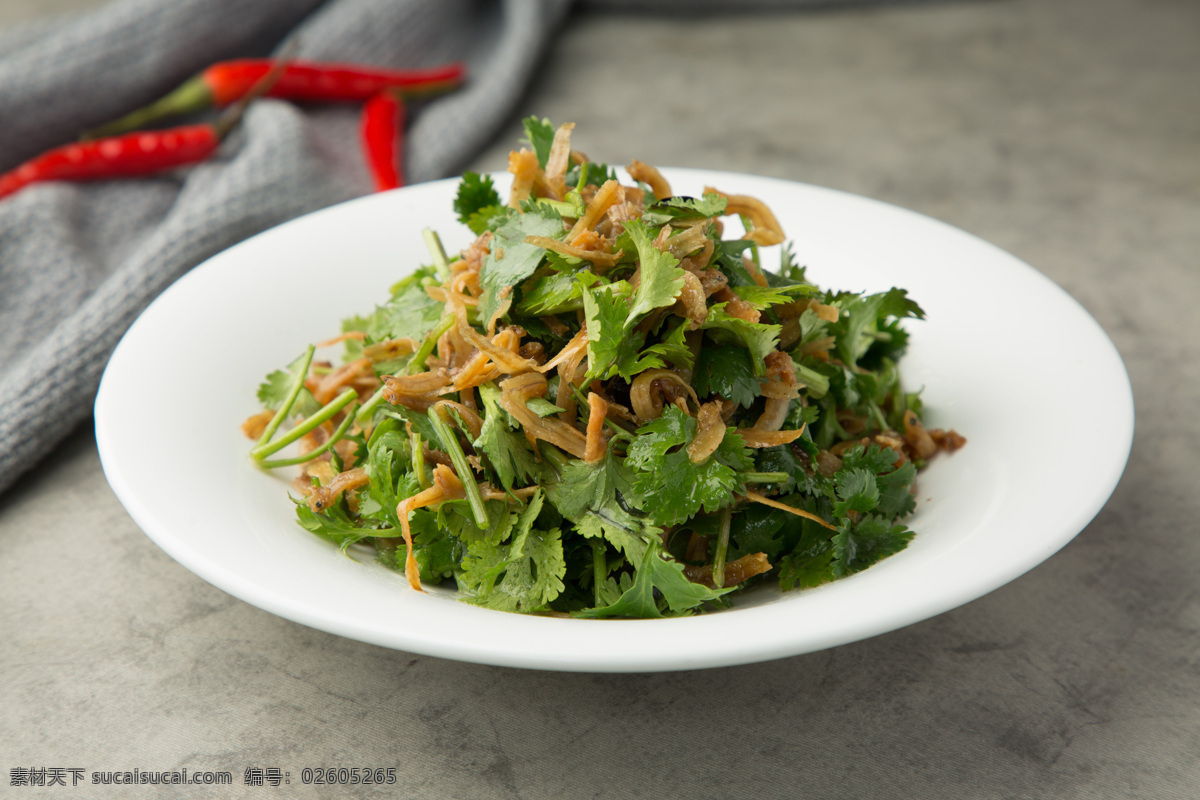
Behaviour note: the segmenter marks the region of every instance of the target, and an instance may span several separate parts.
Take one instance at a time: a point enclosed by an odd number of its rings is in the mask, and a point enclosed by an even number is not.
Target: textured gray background
[[[476,666],[394,652],[306,629],[233,599],[177,566],[135,527],[107,487],[87,428],[0,499],[0,796],[119,796],[99,788],[9,789],[12,767],[198,770],[278,766],[297,775],[304,766],[397,766],[402,797],[633,797],[1194,798],[1200,795],[1200,503],[1196,489],[1200,271],[1200,5],[1190,0],[1011,0],[688,20],[588,14],[571,19],[520,110],[578,123],[576,143],[594,157],[771,174],[863,193],[938,217],[1013,251],[1066,288],[1101,322],[1122,353],[1134,383],[1138,428],[1129,467],[1111,502],[1076,540],[1035,571],[976,602],[918,625],[830,651],[753,666],[657,675],[555,674]],[[286,788],[178,791],[134,786],[125,797],[366,797],[386,794],[293,785]],[[516,116],[474,168],[496,168],[520,131]],[[0,23],[74,2],[44,6],[0,0]]]

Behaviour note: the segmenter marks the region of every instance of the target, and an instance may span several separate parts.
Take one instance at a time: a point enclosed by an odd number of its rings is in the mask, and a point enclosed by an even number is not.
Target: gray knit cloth
[[[276,99],[257,102],[215,159],[196,167],[140,180],[36,185],[0,201],[0,492],[88,417],[106,361],[129,324],[162,290],[196,264],[252,234],[309,211],[372,191],[357,143],[357,107],[302,107]],[[487,3],[453,0],[123,0],[87,16],[0,35],[0,171],[158,97],[215,61],[268,54],[294,37],[296,58],[410,67],[465,60],[471,77],[464,89],[423,105],[411,119],[406,145],[406,173],[412,183],[451,175],[492,138],[511,112],[552,32],[564,17],[570,0],[510,0]]]
[[[304,213],[372,191],[357,143],[357,107],[302,107],[279,99],[257,102],[214,159],[192,168],[135,180],[34,185],[0,201],[0,493],[89,416],[105,364],[126,328],[161,291],[199,262],[253,234]],[[0,33],[0,172],[155,99],[217,60],[268,55],[295,41],[294,57],[411,68],[463,59],[471,79],[462,90],[421,105],[409,119],[405,172],[411,183],[453,175],[494,136],[511,113],[551,35],[567,14],[571,0],[119,0],[89,15]],[[581,0],[596,9],[743,11],[830,4],[825,0]]]

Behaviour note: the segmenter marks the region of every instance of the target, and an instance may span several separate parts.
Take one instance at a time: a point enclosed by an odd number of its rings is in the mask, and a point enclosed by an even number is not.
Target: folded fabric
[[[89,416],[103,368],[125,329],[162,290],[196,264],[250,235],[304,213],[372,191],[357,143],[357,106],[305,107],[270,98],[256,103],[215,157],[197,166],[135,180],[41,184],[0,200],[0,492]],[[471,79],[462,89],[416,108],[406,134],[406,173],[413,182],[451,175],[494,136],[512,110],[552,32],[565,16],[570,0],[508,0],[496,3],[441,0],[124,0],[82,17],[7,33],[0,41],[0,103],[6,122],[0,129],[0,172],[159,97],[211,63],[230,58],[267,55],[294,40],[294,57],[408,68],[465,60]],[[153,365],[147,365],[146,392],[153,392]]]
[[[132,180],[40,184],[0,200],[0,493],[89,416],[105,364],[126,328],[157,295],[194,265],[249,236],[298,215],[372,191],[358,145],[357,106],[299,106],[268,98],[255,103],[215,156],[196,166]],[[453,175],[494,136],[512,112],[552,34],[565,18],[572,0],[121,0],[86,15],[0,32],[0,173],[158,98],[213,63],[227,59],[269,55],[292,43],[294,58],[416,68],[460,60],[468,65],[469,80],[460,90],[412,108],[405,140],[405,173],[411,183]],[[579,6],[600,10],[744,12],[831,4],[826,0],[579,0]],[[147,365],[147,392],[154,392],[153,365]]]

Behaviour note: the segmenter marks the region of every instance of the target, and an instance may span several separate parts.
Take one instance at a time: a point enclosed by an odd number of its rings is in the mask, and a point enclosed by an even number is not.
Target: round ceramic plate
[[[412,592],[401,575],[374,564],[368,556],[355,560],[297,526],[288,493],[291,475],[267,474],[252,466],[239,424],[257,409],[254,392],[266,374],[297,357],[307,345],[337,335],[342,317],[367,312],[387,297],[390,285],[428,257],[421,231],[431,226],[453,253],[472,238],[450,210],[458,181],[437,182],[362,198],[283,224],[216,256],[173,285],[132,326],[107,366],[95,409],[97,439],[106,476],[131,516],[154,541],[192,572],[244,601],[305,625],[390,648],[465,661],[553,670],[654,671],[741,664],[820,650],[906,626],[980,597],[1040,564],[1080,532],[1107,501],[1125,466],[1131,443],[1134,417],[1130,384],[1119,355],[1098,324],[1065,292],[1020,260],[966,233],[913,212],[837,191],[759,177],[694,170],[663,170],[677,193],[698,195],[706,185],[761,198],[775,211],[811,279],[826,288],[871,292],[904,286],[928,313],[927,322],[910,321],[911,347],[901,369],[907,389],[922,387],[930,427],[954,427],[970,441],[961,452],[937,457],[918,479],[918,510],[908,523],[917,533],[908,549],[860,573],[815,589],[785,593],[766,587],[745,593],[732,610],[685,618],[595,621],[507,614],[459,602],[450,591]]]

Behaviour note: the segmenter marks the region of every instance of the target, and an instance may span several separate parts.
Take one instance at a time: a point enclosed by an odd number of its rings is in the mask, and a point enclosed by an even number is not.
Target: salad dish
[[[914,212],[843,192],[768,178],[711,171],[662,168],[659,173],[678,201],[661,202],[643,189],[643,214],[701,213],[708,187],[762,201],[795,244],[743,246],[740,214],[705,217],[737,251],[729,258],[750,280],[725,281],[731,295],[755,308],[794,362],[830,379],[824,397],[813,397],[814,377],[800,372],[778,433],[804,431],[789,443],[750,448],[740,430],[760,429],[771,372],[727,369],[697,369],[716,354],[751,351],[737,324],[682,330],[683,348],[671,344],[689,318],[656,309],[631,325],[634,355],[613,354],[616,371],[583,386],[590,365],[585,344],[574,391],[559,397],[561,364],[536,373],[547,381],[524,405],[537,420],[561,419],[572,397],[584,454],[526,438],[518,415],[492,415],[493,428],[533,459],[534,478],[505,481],[462,410],[423,411],[427,424],[406,404],[378,400],[369,428],[352,421],[344,433],[369,445],[365,461],[350,462],[337,445],[301,465],[262,465],[305,457],[303,437],[256,459],[240,425],[256,408],[255,388],[266,384],[287,400],[311,343],[318,346],[302,380],[326,378],[376,344],[403,336],[354,336],[399,294],[422,304],[412,360],[447,315],[445,297],[437,306],[409,291],[416,284],[435,291],[446,284],[423,231],[438,231],[447,269],[482,236],[460,222],[463,182],[456,178],[377,194],[316,212],[248,239],[194,269],[157,299],[130,328],[106,368],[95,409],[97,443],[106,477],[135,522],[173,558],[206,581],[259,608],[317,629],[407,652],[498,665],[580,671],[649,671],[725,666],[806,653],[898,629],[980,597],[1034,568],[1069,542],[1099,512],[1122,474],[1132,438],[1134,405],[1123,363],[1101,328],[1071,297],[1027,264],[978,238]],[[832,513],[857,492],[803,495],[774,473],[790,472],[762,458],[782,447],[803,468],[807,444],[831,453],[843,441],[842,466],[866,456],[878,430],[904,434],[904,412],[919,413],[925,431],[957,429],[971,441],[955,453],[861,467],[884,497],[881,476],[925,462],[899,500],[912,510],[886,522],[900,546],[854,556],[841,576],[834,574],[835,533],[814,520],[747,498],[750,491],[847,528],[879,512]],[[363,526],[385,533],[387,508],[365,485],[316,513],[296,478],[327,487],[335,475],[371,463],[370,438],[393,443],[388,467],[408,476],[419,451],[428,478],[459,470],[436,454],[445,428],[454,436],[476,481],[489,526],[481,529],[466,494],[414,509],[409,522],[421,591],[411,589],[404,535],[360,536]],[[846,390],[835,371],[842,312],[820,336],[835,336],[829,362],[812,363],[785,330],[791,302],[819,321],[822,306],[900,295],[899,312],[863,325],[861,374],[882,374],[881,332],[904,331],[903,358],[883,352],[904,378],[890,404],[876,401],[886,429],[868,406],[837,421],[847,438],[812,413]],[[740,376],[741,385],[760,392],[727,419],[714,459],[736,475],[725,496],[707,509],[655,501],[654,470],[639,478],[638,436],[649,437],[645,453],[696,472],[685,445],[668,444],[672,418],[694,442],[701,408]],[[571,334],[558,344],[520,316],[536,282],[562,274],[546,258],[511,292],[511,306],[489,335],[477,306],[466,308],[467,321],[479,337],[525,330],[515,355],[544,367],[585,327],[590,302],[624,326],[640,284],[629,265],[592,273],[608,283],[576,281],[578,309],[557,313]],[[640,525],[662,529],[631,556],[604,533],[589,537],[556,505],[555,486],[573,473],[593,476],[593,488],[570,496],[590,507],[608,500]],[[661,396],[663,415],[644,423],[620,387],[622,363],[658,356],[666,370],[680,370],[697,332],[702,336],[689,383],[699,400]],[[439,560],[429,519],[439,514],[462,533],[508,526],[486,560],[480,543]],[[772,571],[717,587],[715,566],[727,506],[731,510],[725,564],[764,552]],[[538,544],[555,528],[563,545],[561,591],[543,601]],[[610,409],[623,405],[633,420],[603,416],[604,459],[586,461],[592,397],[601,394]],[[354,421],[367,413],[376,391],[365,382],[334,389],[334,400],[351,388]],[[309,513],[346,521],[345,538],[297,525]],[[276,443],[313,415],[312,406],[287,414],[268,441]],[[505,216],[516,175],[489,175]],[[824,550],[811,570],[793,544],[807,538]],[[622,259],[638,254],[637,232],[613,238]],[[424,373],[454,358],[435,344],[427,349]],[[416,476],[411,491],[398,480],[394,507],[426,490]],[[736,435],[753,463],[721,457]],[[532,518],[520,549],[530,573],[522,582],[514,539]],[[482,176],[474,183],[488,202],[466,214],[468,222],[493,203]],[[476,389],[476,413],[486,422],[490,390]],[[641,188],[632,174],[605,169],[627,187]],[[651,247],[665,224],[644,221]],[[460,588],[456,569],[485,577]],[[657,560],[643,578],[636,569],[649,551]],[[532,339],[543,342],[543,354],[520,350]],[[785,522],[753,526],[778,510]],[[1013,324],[1013,308],[1038,324]],[[707,322],[719,302],[706,294]],[[412,374],[398,361],[387,375]]]
[[[372,312],[347,318],[319,349],[335,348],[340,360],[315,359],[316,344],[268,375],[257,391],[263,408],[243,425],[259,467],[302,470],[293,485],[299,526],[343,548],[362,547],[383,564],[403,572],[411,589],[447,582],[468,602],[497,610],[591,618],[653,618],[727,608],[729,594],[769,582],[783,590],[814,587],[859,571],[907,546],[917,470],[940,451],[956,451],[966,440],[953,430],[929,429],[920,420],[923,398],[901,384],[899,364],[910,337],[903,323],[925,315],[901,287],[875,293],[823,290],[809,282],[770,207],[754,197],[706,187],[700,196],[677,195],[659,169],[635,160],[626,179],[571,147],[573,127],[532,118],[525,121],[528,146],[510,153],[508,198],[502,198],[489,177],[468,172],[458,187],[453,209],[476,238],[460,253],[448,258],[436,232],[428,231],[429,263],[412,267]],[[298,441],[298,455],[273,456]]]

